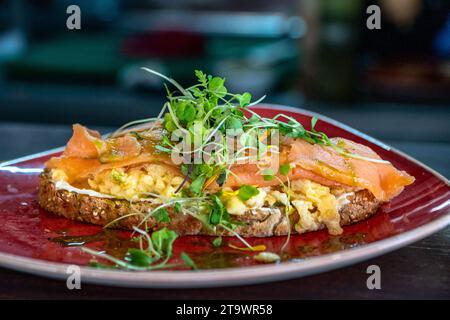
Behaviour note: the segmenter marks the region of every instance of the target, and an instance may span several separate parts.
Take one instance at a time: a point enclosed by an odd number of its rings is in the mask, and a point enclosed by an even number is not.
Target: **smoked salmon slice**
[[[238,165],[232,168],[233,173],[226,182],[224,186],[234,188],[244,184],[248,184],[261,187],[280,185],[280,180],[284,183],[288,180],[307,179],[329,187],[338,187],[349,190],[368,189],[378,200],[388,201],[400,193],[408,185],[414,182],[414,178],[403,171],[397,170],[391,163],[381,163],[344,156],[332,147],[318,144],[312,144],[300,139],[285,139],[280,156],[280,165],[288,164],[292,167],[287,176],[278,174],[276,178],[269,180],[265,179],[263,170],[255,164]],[[341,138],[333,138],[332,140],[339,148],[344,149],[347,153],[370,159],[381,160],[379,156],[369,147]]]
[[[74,157],[91,159],[93,158],[97,158],[99,154],[95,141],[101,142],[101,136],[98,131],[90,130],[83,126],[79,124],[73,124],[73,134],[67,144],[63,154],[67,157]]]
[[[379,200],[384,201],[388,201],[400,193],[408,185],[414,182],[414,178],[405,172],[398,170],[390,163],[382,163],[351,157],[344,156],[331,147],[315,144],[311,144],[303,140],[296,139],[290,146],[287,158],[289,162],[306,170],[308,170],[328,179],[347,185],[369,190]],[[343,138],[333,138],[332,140],[339,148],[344,149],[347,153],[371,159],[382,160],[373,150],[368,147]]]
[[[125,135],[115,138],[102,140],[100,134],[96,131],[90,130],[76,123],[73,127],[73,134],[71,138],[68,142],[62,156],[52,158],[46,162],[45,166],[51,169],[61,169],[67,176],[69,183],[80,181],[105,170],[147,163],[160,163],[166,165],[167,169],[173,172],[179,173],[180,169],[170,161],[170,157],[165,154],[159,153],[147,145],[143,148],[136,138],[130,135]]]

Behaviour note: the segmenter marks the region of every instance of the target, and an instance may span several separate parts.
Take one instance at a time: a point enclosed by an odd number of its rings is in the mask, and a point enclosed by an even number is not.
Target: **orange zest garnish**
[[[208,179],[208,181],[204,184],[203,189],[204,190],[212,183],[218,178],[219,174],[215,174],[215,175]]]
[[[258,245],[250,247],[238,247],[231,244],[228,244],[229,247],[236,250],[245,251],[256,251],[258,252],[267,250],[265,245]]]

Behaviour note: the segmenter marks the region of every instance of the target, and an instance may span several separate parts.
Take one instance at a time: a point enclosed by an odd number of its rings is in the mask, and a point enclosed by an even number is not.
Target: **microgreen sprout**
[[[195,269],[197,268],[193,260],[185,253],[181,253],[180,257],[184,262],[184,264],[176,263],[168,263],[173,255],[173,244],[177,237],[177,235],[174,231],[164,228],[149,234],[145,231],[134,226],[134,231],[140,235],[136,238],[140,244],[140,248],[129,248],[123,259],[119,259],[108,254],[102,251],[98,251],[85,247],[80,248],[85,252],[90,254],[95,257],[103,259],[113,263],[112,266],[99,263],[95,261],[90,265],[100,268],[109,268],[113,267],[126,270],[141,271],[146,271],[185,266]]]

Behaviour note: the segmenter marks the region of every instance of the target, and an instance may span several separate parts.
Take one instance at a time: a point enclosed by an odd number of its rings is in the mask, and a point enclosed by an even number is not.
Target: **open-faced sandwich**
[[[234,94],[227,92],[222,78],[208,76],[197,70],[198,84],[185,89],[174,81],[151,70],[146,70],[163,78],[176,88],[173,92],[168,90],[167,100],[158,118],[133,121],[107,137],[77,124],[73,126],[73,134],[61,156],[49,159],[40,178],[39,204],[48,211],[75,220],[116,228],[155,230],[166,227],[181,235],[230,235],[252,237],[266,237],[308,232],[325,228],[333,235],[342,234],[342,227],[365,219],[376,212],[380,205],[398,195],[414,178],[381,158],[368,147],[339,137],[329,138],[326,134],[315,129],[316,117],[306,127],[293,118],[281,114],[271,119],[261,117],[248,108],[253,105],[250,93]]]

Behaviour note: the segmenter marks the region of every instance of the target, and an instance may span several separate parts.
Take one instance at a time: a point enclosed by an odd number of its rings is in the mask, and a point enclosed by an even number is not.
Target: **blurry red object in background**
[[[123,41],[121,50],[126,56],[135,58],[152,57],[191,57],[203,55],[205,39],[201,35],[193,34],[181,31],[163,31],[139,34],[133,35]]]

